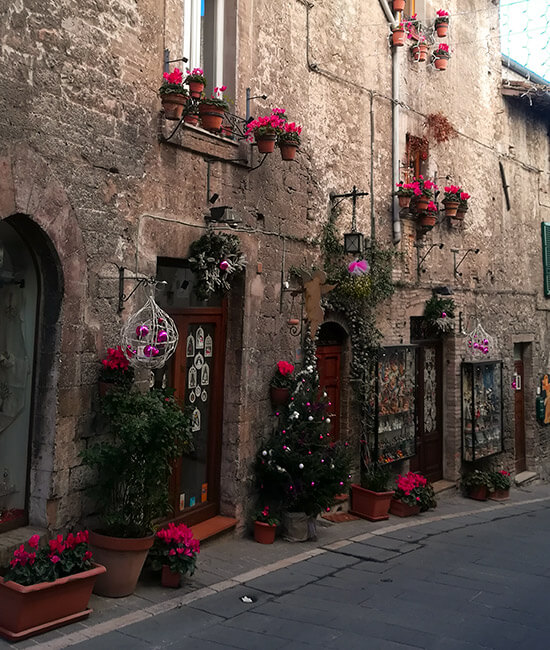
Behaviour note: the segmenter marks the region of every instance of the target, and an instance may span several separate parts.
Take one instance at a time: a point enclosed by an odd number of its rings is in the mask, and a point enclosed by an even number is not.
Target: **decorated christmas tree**
[[[277,421],[273,433],[259,448],[255,464],[257,488],[260,503],[271,507],[272,511],[304,512],[309,516],[315,516],[333,504],[334,496],[347,491],[349,482],[350,457],[348,443],[334,442],[330,435],[331,422],[326,409],[331,405],[327,398],[327,394],[320,392],[314,342],[306,335],[303,368],[295,374],[288,404],[275,413]]]

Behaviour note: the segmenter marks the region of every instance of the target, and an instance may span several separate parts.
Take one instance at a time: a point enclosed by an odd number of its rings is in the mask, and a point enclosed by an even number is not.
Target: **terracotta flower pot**
[[[458,209],[456,214],[454,218],[458,220],[463,220],[468,210],[460,209]]]
[[[162,587],[174,588],[179,588],[181,584],[181,574],[178,572],[172,571],[168,565],[162,565],[161,582]]]
[[[489,495],[489,499],[496,501],[502,501],[507,500],[510,498],[509,489],[501,489],[499,490],[495,490]]]
[[[437,35],[439,38],[443,38],[447,36],[448,28],[448,23],[439,23],[437,24],[436,25],[436,29]]]
[[[276,525],[270,525],[264,522],[254,521],[254,538],[256,542],[263,544],[270,544],[274,543],[276,532]]]
[[[10,581],[4,582],[0,577],[0,635],[11,641],[17,641],[85,618],[93,611],[87,607],[96,578],[106,571],[105,567],[95,563],[92,569],[53,581],[26,586]]]
[[[405,7],[405,0],[393,0],[393,11],[395,12],[399,11],[403,11]]]
[[[426,61],[427,57],[428,49],[428,45],[424,43],[420,43],[412,47],[411,50],[414,60],[420,62]]]
[[[393,46],[404,46],[405,40],[405,31],[403,30],[396,30],[392,32],[392,42]]]
[[[193,81],[189,81],[188,84],[189,88],[190,96],[197,99],[201,97],[202,92],[204,89],[204,84],[200,82]]]
[[[283,406],[288,402],[290,396],[290,392],[288,388],[283,388],[272,386],[270,386],[270,394],[271,402],[274,407],[278,407]]]
[[[430,229],[434,227],[436,223],[436,218],[433,214],[427,213],[421,213],[418,218],[419,225],[425,228],[430,228]]]
[[[351,489],[352,493],[351,512],[353,514],[371,521],[377,521],[389,519],[389,513],[390,503],[395,491],[379,492],[375,492],[361,487],[360,485],[352,484]]]
[[[271,153],[274,151],[276,140],[276,134],[266,134],[264,135],[255,135],[255,139],[258,149],[258,153]]]
[[[411,197],[409,196],[398,196],[399,206],[401,208],[408,208],[410,205],[411,201]]]
[[[199,120],[199,116],[195,114],[189,114],[184,116],[184,122],[191,125],[195,126],[198,124]]]
[[[89,537],[89,544],[93,553],[94,559],[104,565],[107,571],[104,575],[99,576],[94,588],[94,593],[102,596],[113,597],[122,597],[131,594],[135,589],[148,552],[154,541],[154,535],[140,538],[122,538],[106,536],[90,530]]]
[[[434,61],[434,67],[438,70],[446,70],[447,68],[448,62],[448,58],[446,57],[436,57]]]
[[[457,201],[444,201],[445,211],[446,216],[449,217],[455,217],[457,213],[459,202]]]
[[[430,199],[424,196],[419,196],[421,197],[417,197],[415,204],[415,208],[417,212],[421,212],[427,209]]]
[[[406,504],[399,500],[392,498],[390,505],[390,513],[397,516],[402,517],[407,517],[416,515],[420,513],[420,506],[411,506]]]
[[[472,499],[477,500],[483,501],[487,500],[488,494],[488,488],[484,485],[479,485],[481,486],[476,486],[469,489],[468,493],[468,497]]]
[[[184,107],[187,102],[188,97],[186,95],[171,93],[160,95],[163,109],[167,120],[180,120],[182,116]]]
[[[287,161],[291,161],[295,159],[296,152],[298,148],[298,143],[289,141],[287,142],[280,142],[279,145],[282,160]]]
[[[212,132],[220,132],[222,123],[225,112],[223,108],[210,104],[205,104],[201,103],[199,106],[199,114],[202,128]]]

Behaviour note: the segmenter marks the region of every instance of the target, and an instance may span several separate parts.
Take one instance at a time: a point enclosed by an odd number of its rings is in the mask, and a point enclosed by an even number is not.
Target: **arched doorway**
[[[32,410],[34,362],[39,290],[39,277],[35,261],[29,247],[17,231],[6,219],[0,222],[0,474],[0,531],[26,524],[27,520],[29,451]]]
[[[323,323],[320,327],[317,339],[317,358],[320,386],[327,394],[331,404],[329,412],[331,419],[331,438],[338,441],[341,435],[342,401],[342,366],[343,348],[347,335],[343,327],[337,323],[331,321]]]

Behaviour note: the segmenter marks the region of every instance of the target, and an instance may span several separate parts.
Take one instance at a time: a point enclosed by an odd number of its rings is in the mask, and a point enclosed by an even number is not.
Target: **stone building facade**
[[[385,346],[416,344],[423,365],[422,430],[416,432],[422,455],[410,462],[435,477],[456,480],[464,466],[461,453],[461,366],[469,333],[479,323],[496,341],[490,356],[503,362],[503,450],[490,461],[513,471],[528,469],[547,475],[548,430],[535,421],[535,392],[548,368],[547,299],[544,294],[540,222],[550,221],[547,117],[522,97],[503,97],[497,3],[449,0],[451,58],[446,72],[414,60],[408,47],[390,48],[389,6],[384,2],[283,0],[275,10],[268,0],[204,0],[184,0],[113,0],[81,4],[18,0],[7,7],[0,28],[0,294],[4,292],[0,339],[0,379],[5,386],[0,435],[0,508],[22,511],[19,521],[54,531],[71,528],[91,510],[87,492],[90,477],[78,456],[96,432],[97,375],[106,348],[118,342],[121,325],[145,300],[139,289],[119,312],[119,266],[126,270],[125,292],[132,290],[132,276],[163,277],[179,296],[176,312],[182,345],[200,324],[218,334],[220,362],[212,394],[211,449],[200,479],[193,493],[174,493],[175,502],[193,522],[204,503],[244,524],[249,503],[250,465],[260,439],[272,427],[267,385],[278,359],[297,360],[301,343],[289,330],[288,318],[299,317],[299,300],[282,290],[290,267],[320,265],[319,235],[331,209],[331,195],[349,193],[354,186],[369,194],[357,200],[357,230],[400,253],[393,274],[396,290],[377,315]],[[164,120],[158,96],[166,50],[168,60],[188,58],[190,66],[203,65],[211,82],[227,85],[237,115],[259,115],[281,106],[303,129],[303,142],[295,163],[284,162],[271,153],[264,162],[250,143],[185,125],[168,141],[174,123]],[[237,234],[248,262],[246,271],[222,303],[195,304],[182,286],[190,244],[209,229]],[[473,196],[463,225],[444,220],[423,234],[409,214],[398,211],[392,196],[395,181],[417,172],[441,184],[459,183]],[[359,430],[349,383],[349,364],[353,353],[345,317],[328,313],[318,342],[336,365],[340,435],[359,448]],[[414,329],[436,287],[449,287],[458,308],[454,333],[428,341]],[[218,194],[217,205],[231,206],[237,223],[207,223],[211,194]],[[437,4],[426,0],[414,6],[430,37]],[[337,226],[343,234],[351,229],[351,201],[343,200]],[[439,114],[453,127],[441,142],[431,115]],[[521,373],[521,390],[512,390],[512,381]]]

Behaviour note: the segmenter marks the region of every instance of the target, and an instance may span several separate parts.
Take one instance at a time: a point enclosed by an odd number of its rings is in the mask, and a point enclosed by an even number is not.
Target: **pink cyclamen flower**
[[[55,564],[59,562],[60,560],[59,556],[55,555],[54,555],[50,557],[51,562]]]
[[[40,537],[38,534],[34,534],[29,540],[28,543],[31,548],[35,548],[38,547]]]

